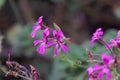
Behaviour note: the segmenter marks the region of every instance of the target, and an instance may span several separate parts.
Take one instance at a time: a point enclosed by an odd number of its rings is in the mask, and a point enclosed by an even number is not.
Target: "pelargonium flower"
[[[88,68],[87,70],[87,74],[89,78],[87,79],[90,80],[101,80],[97,78],[98,72],[95,72],[94,69],[98,66],[96,65],[93,66]]]
[[[33,42],[35,46],[36,45],[39,43],[41,43],[39,47],[36,48],[38,49],[36,49],[38,53],[43,54],[44,54],[45,50],[45,48],[48,46],[50,46],[54,43],[48,40],[50,39],[48,38],[49,34],[49,29],[48,28],[43,31],[43,35],[41,40],[36,40]]]
[[[61,47],[61,49],[65,52],[69,51],[68,50],[67,46],[63,44],[63,40],[64,36],[62,31],[60,30],[53,30],[53,35],[55,39],[55,44],[54,42],[55,46],[54,51],[56,57],[59,53],[59,47]]]
[[[91,47],[92,46],[95,40],[101,40],[102,38],[103,32],[102,30],[101,32],[102,28],[98,28],[95,33],[94,32],[91,40],[90,43]]]
[[[42,20],[43,16],[40,16],[38,19],[38,20],[32,28],[31,37],[34,38],[38,29],[42,28]]]
[[[117,35],[116,39],[110,39],[110,44],[107,45],[110,47],[111,47],[115,46],[119,48],[120,48],[120,29],[117,34]]]
[[[90,67],[87,69],[87,73],[89,78],[89,80],[92,80],[92,78],[96,78],[92,76],[96,76],[96,77],[98,80],[101,80],[104,74],[105,74],[106,77],[106,80],[112,80],[112,76],[110,72],[110,65],[112,60],[112,57],[108,55],[106,53],[102,54],[101,58],[103,63],[102,65],[97,64],[92,67]],[[96,73],[96,74],[93,73]],[[96,74],[98,74],[96,75]],[[93,79],[94,80],[94,79]]]

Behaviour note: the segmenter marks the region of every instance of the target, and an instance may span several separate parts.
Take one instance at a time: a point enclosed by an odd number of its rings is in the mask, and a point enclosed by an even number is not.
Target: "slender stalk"
[[[111,56],[113,56],[113,52],[112,51],[106,42],[102,39],[100,40],[99,41],[109,49]]]

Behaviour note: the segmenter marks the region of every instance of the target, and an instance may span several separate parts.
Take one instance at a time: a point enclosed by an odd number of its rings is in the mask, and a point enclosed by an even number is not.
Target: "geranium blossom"
[[[55,46],[54,50],[55,56],[58,55],[59,51],[59,47],[61,47],[61,49],[65,52],[69,51],[68,50],[67,46],[63,44],[63,41],[62,40],[64,36],[63,35],[62,31],[60,30],[53,30],[53,35],[55,39]]]
[[[44,54],[45,50],[46,45],[47,46],[50,46],[54,43],[48,40],[50,39],[48,38],[49,34],[49,29],[48,28],[43,31],[43,36],[41,40],[36,40],[33,42],[35,46],[36,45],[39,43],[41,43],[39,47],[36,48],[38,49],[36,49],[38,53],[43,54]]]
[[[42,16],[38,18],[38,20],[32,28],[31,37],[34,38],[38,29],[42,28],[42,20],[43,16]]]
[[[107,45],[110,47],[111,47],[115,46],[119,48],[120,48],[120,29],[117,34],[117,35],[116,39],[110,39],[110,44]]]
[[[95,40],[101,40],[103,33],[104,32],[100,30],[102,30],[102,28],[98,28],[95,33],[94,32],[91,40],[90,43],[91,47],[92,46]]]
[[[112,76],[111,77],[110,68],[109,68],[112,60],[112,57],[106,54],[106,53],[102,54],[101,58],[103,63],[102,65],[97,64],[92,67],[90,67],[87,69],[87,73],[89,78],[89,80],[92,80],[92,78],[96,78],[92,76],[96,76],[97,79],[99,80],[101,80],[104,74],[105,74],[106,77],[106,80],[112,80]],[[97,73],[97,75],[93,74],[93,73]],[[93,80],[94,80],[94,79]]]

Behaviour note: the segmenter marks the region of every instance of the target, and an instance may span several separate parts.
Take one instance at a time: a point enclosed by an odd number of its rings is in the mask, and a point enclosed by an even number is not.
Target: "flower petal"
[[[61,43],[60,44],[60,45],[63,51],[66,52],[68,51],[68,47]]]
[[[113,39],[110,39],[110,43],[111,42],[115,43],[117,41]]]
[[[44,42],[41,40],[35,40],[33,43],[35,47],[38,43]]]
[[[37,52],[41,54],[44,54],[45,50],[45,43],[43,43],[37,48]]]
[[[102,60],[104,64],[107,64],[105,65],[109,64],[109,63],[112,59],[113,58],[105,53],[103,53],[101,57]]]
[[[46,37],[49,35],[49,29],[47,27],[43,32],[43,36]]]
[[[104,74],[104,72],[102,71],[100,71],[97,76],[98,79],[101,79]]]
[[[38,22],[37,20],[36,24],[40,24],[42,21],[43,16],[41,16],[38,18]]]
[[[93,34],[90,45],[92,46],[94,41],[96,40],[100,40],[103,34],[103,32],[102,30],[101,32],[102,28],[98,28],[94,34],[93,32]]]
[[[57,37],[57,30],[53,30],[53,35],[56,39]]]
[[[102,28],[99,28],[95,31],[97,32],[102,30]]]
[[[99,70],[103,68],[101,65],[99,65],[97,64],[93,66],[94,71]]]
[[[55,44],[57,43],[55,42],[49,42],[48,41],[47,46],[50,47]]]
[[[33,26],[31,34],[31,37],[34,38],[38,29],[41,27],[39,26]]]
[[[92,66],[91,68],[90,66],[87,70],[87,73],[88,75],[92,74],[93,70]]]
[[[108,70],[108,72],[106,74],[106,80],[112,80],[112,76],[110,72],[110,70]]]
[[[58,36],[61,37],[63,36],[63,33],[60,29],[58,32]]]
[[[117,39],[120,39],[120,29],[117,34]]]
[[[54,55],[57,56],[59,54],[58,45],[57,43],[54,49]]]

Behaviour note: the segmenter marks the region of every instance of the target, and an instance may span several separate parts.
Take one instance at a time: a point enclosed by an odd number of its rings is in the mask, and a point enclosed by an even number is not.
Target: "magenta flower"
[[[117,34],[117,35],[116,39],[110,39],[110,44],[106,44],[110,47],[111,47],[115,46],[119,48],[120,48],[120,29]]]
[[[59,53],[59,47],[61,47],[61,49],[65,52],[69,51],[68,50],[67,46],[63,44],[64,36],[61,30],[57,31],[59,30],[53,30],[53,35],[55,39],[55,45],[54,52],[56,57]]]
[[[43,31],[43,36],[41,40],[36,40],[33,42],[35,46],[36,45],[39,43],[41,43],[39,47],[36,49],[38,53],[43,54],[44,54],[45,50],[45,48],[52,45],[53,43],[54,42],[50,42],[48,37],[49,35],[49,29],[48,28]]]
[[[101,65],[97,64],[92,67],[89,67],[87,70],[88,78],[89,76],[90,80],[93,80],[91,79],[95,80],[93,78],[98,78],[96,79],[101,80],[104,74],[105,74],[106,78],[106,80],[112,80],[112,76],[110,72],[110,67],[109,69],[112,59],[113,58],[105,53],[104,54],[103,53],[101,57],[103,64]]]
[[[38,20],[35,24],[32,29],[31,36],[33,38],[34,38],[38,29],[42,28],[42,20],[43,16],[40,16],[38,19]]]
[[[89,67],[87,70],[87,74],[89,78],[88,80],[101,80],[97,78],[98,72],[96,71],[97,72],[93,71],[96,69],[94,68],[99,68],[99,66],[97,65],[92,66],[94,67]]]
[[[102,28],[98,28],[94,34],[93,33],[92,40],[90,42],[91,47],[92,46],[95,40],[101,40],[103,33],[104,32],[100,30],[102,30]]]

